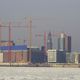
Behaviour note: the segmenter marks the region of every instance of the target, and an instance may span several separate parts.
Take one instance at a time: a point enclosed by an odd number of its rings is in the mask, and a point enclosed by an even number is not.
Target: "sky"
[[[33,45],[35,45],[37,41],[37,43],[37,45],[39,40],[35,37],[35,35],[39,33],[42,34],[45,32],[49,32],[49,31],[57,33],[61,32],[65,32],[72,37],[72,50],[80,51],[80,0],[0,0],[0,22],[5,23],[9,22],[10,21],[14,22],[18,21],[22,21],[25,22],[25,17],[27,18],[31,16],[32,18],[32,26],[34,37],[33,35]],[[24,28],[19,28],[21,29],[16,28],[16,30],[14,27],[12,31],[14,32],[13,37],[13,38],[18,39],[26,39],[26,29]],[[7,38],[6,36],[9,34],[6,34],[8,30],[6,27],[3,31],[3,38],[4,38],[8,39]],[[44,42],[43,41],[43,39],[41,39],[40,43]],[[54,41],[53,46],[55,43]],[[18,22],[17,26],[19,24]],[[19,36],[19,38],[16,37]]]

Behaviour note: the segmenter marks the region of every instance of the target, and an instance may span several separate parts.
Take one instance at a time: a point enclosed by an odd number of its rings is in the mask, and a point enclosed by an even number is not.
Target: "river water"
[[[60,68],[46,67],[0,67],[0,80],[80,80],[80,69],[78,68]]]

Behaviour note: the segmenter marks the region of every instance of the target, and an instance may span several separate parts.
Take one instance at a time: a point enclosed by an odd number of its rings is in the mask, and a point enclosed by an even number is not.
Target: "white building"
[[[55,63],[57,62],[57,57],[56,59],[57,55],[57,50],[55,49],[51,49],[47,51],[48,57],[48,62]]]

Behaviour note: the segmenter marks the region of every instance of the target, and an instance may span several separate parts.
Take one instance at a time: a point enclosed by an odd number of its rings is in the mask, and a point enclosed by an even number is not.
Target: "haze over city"
[[[61,32],[65,32],[70,35],[72,36],[72,50],[80,51],[80,46],[79,42],[80,44],[80,39],[79,35],[80,29],[79,31],[80,27],[80,0],[12,0],[14,1],[10,0],[0,0],[0,21],[5,23],[11,21],[13,22],[20,21],[24,22],[25,18],[24,20],[25,16],[27,19],[30,15],[32,17],[32,21],[33,33],[35,34],[39,33],[43,33],[44,31],[49,32],[49,31],[57,33]],[[26,36],[26,30],[23,28],[18,30],[18,28],[14,29],[13,30],[14,34],[14,38],[17,38],[16,34],[17,35],[20,37],[18,38],[24,38],[25,40]],[[6,29],[2,32],[6,32],[2,35],[6,35],[4,34],[7,33],[7,29]],[[21,35],[19,34],[22,33]],[[25,35],[24,37],[22,36]],[[35,40],[34,43],[35,45]]]

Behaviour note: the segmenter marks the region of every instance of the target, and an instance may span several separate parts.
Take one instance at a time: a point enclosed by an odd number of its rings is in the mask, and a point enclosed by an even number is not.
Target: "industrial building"
[[[31,56],[29,54],[30,54],[28,49],[28,60],[29,60],[30,56],[31,58],[31,63],[43,63],[47,62],[47,56],[43,48],[41,51],[39,48],[31,48]]]
[[[57,53],[56,49],[52,49],[47,51],[48,57],[48,62],[51,63],[56,63],[57,61]]]
[[[64,63],[68,62],[66,63],[70,62],[69,60],[70,56],[69,56],[71,51],[71,37],[66,35],[67,34],[61,33],[60,36],[58,38],[58,51],[57,49],[53,49],[52,38],[51,32],[49,32],[47,40],[47,53],[45,48],[44,45],[41,49],[41,51],[39,48],[30,46],[30,48],[27,47],[27,45],[17,45],[12,41],[2,41],[0,44],[1,45],[0,48],[0,53],[1,51],[0,56],[0,62],[9,63],[25,63],[29,62],[34,64],[35,63],[47,63],[45,62],[52,63]],[[67,54],[68,52],[69,54]]]
[[[32,29],[32,19],[30,18],[28,26],[26,28],[28,27],[29,28],[25,30],[28,30],[25,32],[29,32],[26,34],[30,34],[25,36],[27,37],[24,38],[26,38],[23,43],[25,45],[20,45],[21,43],[18,45],[15,44],[14,41],[10,41],[14,39],[13,37],[13,33],[12,30],[13,32],[12,28],[13,29],[11,25],[11,24],[10,22],[8,26],[4,25],[0,25],[0,63],[31,63],[33,64],[38,63],[42,64],[40,63],[73,63],[77,64],[80,63],[80,54],[74,53],[73,55],[71,52],[71,36],[69,36],[66,34],[62,32],[63,33],[56,34],[52,34],[50,31],[47,36],[45,31],[44,34],[45,35],[38,34],[38,37],[42,37],[40,36],[44,37],[43,40],[44,41],[42,46],[41,44],[40,43],[38,39],[38,42],[39,48],[33,46],[32,48],[32,44],[34,44],[31,42],[35,41],[31,38],[33,38]],[[7,39],[8,41],[3,40],[4,38],[3,39],[3,34],[1,28],[1,27],[5,27],[8,28],[8,34],[7,38],[9,39]],[[57,49],[53,49],[53,43],[54,37],[52,39],[52,36],[57,36],[56,37],[57,45]],[[13,27],[21,27],[24,25],[14,26],[13,24]],[[39,49],[40,47],[41,45],[42,47],[41,50]],[[29,47],[26,46],[28,45]]]
[[[66,52],[64,51],[57,51],[57,63],[66,63]]]
[[[66,52],[64,51],[50,50],[47,51],[48,55],[48,62],[51,63],[66,63]]]
[[[12,41],[0,41],[0,46],[10,46],[8,45],[12,46],[16,44]]]
[[[71,55],[71,62],[76,64],[80,63],[80,53],[78,52],[73,52]]]
[[[7,63],[10,62],[15,62],[13,63],[22,62],[27,62],[27,46],[25,45],[15,45],[13,46],[0,46],[0,52],[1,50],[0,56],[2,56],[2,58],[0,58],[0,59],[4,59],[2,61]],[[10,53],[9,51],[10,49]]]
[[[26,45],[14,45],[12,41],[11,40],[11,45],[8,45],[9,42],[5,41],[4,43],[0,43],[4,45],[2,46],[0,46],[0,63],[28,63],[26,62],[34,63],[42,63],[47,62],[47,57],[46,53],[45,48],[43,48],[40,50],[39,48],[35,47],[31,47],[31,53],[28,51],[30,51],[30,47],[29,49]]]
[[[71,63],[71,53],[70,52],[66,52],[66,63]]]

